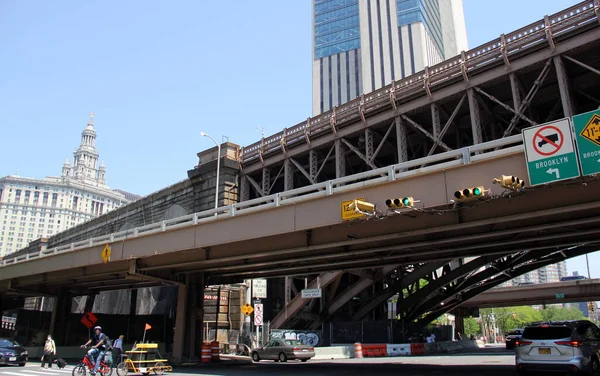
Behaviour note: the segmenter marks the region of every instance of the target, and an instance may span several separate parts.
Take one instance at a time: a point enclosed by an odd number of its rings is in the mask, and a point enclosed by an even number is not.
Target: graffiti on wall
[[[321,331],[290,330],[275,330],[275,329],[271,331],[271,339],[287,339],[298,340],[302,342],[303,344],[311,346],[317,346],[321,345]]]

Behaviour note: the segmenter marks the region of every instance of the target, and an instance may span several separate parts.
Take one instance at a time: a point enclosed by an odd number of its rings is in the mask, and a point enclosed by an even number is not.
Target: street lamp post
[[[217,160],[216,178],[215,197],[215,209],[219,208],[218,207],[218,196],[219,182],[220,162],[220,158],[221,148],[220,144],[217,143],[214,138],[204,132],[200,132],[201,135],[210,139],[214,142],[218,149]],[[215,212],[215,217],[217,214],[217,212]]]

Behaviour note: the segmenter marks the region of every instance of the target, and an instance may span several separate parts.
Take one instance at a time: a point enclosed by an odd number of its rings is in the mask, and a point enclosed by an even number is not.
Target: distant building
[[[88,124],[82,133],[80,146],[74,153],[72,166],[68,159],[63,166],[61,176],[42,179],[26,178],[14,175],[0,178],[0,258],[25,247],[33,240],[50,236],[115,209],[140,197],[120,190],[111,190],[105,183],[106,170],[103,164],[98,165],[98,153],[95,146],[96,136],[92,113]]]
[[[363,93],[368,93],[420,71],[426,66],[432,66],[467,49],[467,39],[462,0],[313,0],[313,114],[317,115],[358,97]]]

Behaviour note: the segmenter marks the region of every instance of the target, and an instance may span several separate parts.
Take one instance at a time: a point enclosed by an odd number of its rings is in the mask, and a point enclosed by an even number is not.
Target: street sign
[[[250,304],[246,303],[241,308],[241,312],[246,316],[250,316],[254,310],[254,309]]]
[[[15,317],[6,316],[2,316],[1,323],[2,321],[2,326],[1,324],[2,329],[15,330],[17,318]]]
[[[255,304],[254,309],[255,307],[254,324],[257,326],[262,326],[263,324],[263,304]]]
[[[104,262],[105,263],[106,263],[110,260],[111,252],[111,248],[109,244],[106,244],[102,252],[101,251],[101,256]]]
[[[574,128],[578,154],[582,172],[584,176],[600,173],[600,110],[593,111],[573,116],[573,124]]]
[[[527,166],[530,184],[532,186],[560,181],[573,178],[580,176],[579,166],[574,148],[570,122],[570,118],[568,118],[524,129],[522,132],[525,149]]]
[[[342,220],[349,220],[366,217],[366,215],[355,211],[355,208],[350,206],[355,200],[365,201],[365,198],[358,198],[351,200],[347,201],[343,201],[341,204],[341,216]]]
[[[556,293],[555,296],[556,299],[564,299],[564,293]]]
[[[267,298],[267,283],[266,279],[253,279],[252,282],[252,297],[257,298]]]
[[[91,329],[98,320],[98,319],[92,312],[88,312],[84,314],[84,315],[80,320],[84,326],[85,326],[89,329]]]
[[[321,298],[322,296],[322,289],[318,288],[314,289],[303,289],[301,292],[302,299],[303,298],[307,299],[312,298]]]

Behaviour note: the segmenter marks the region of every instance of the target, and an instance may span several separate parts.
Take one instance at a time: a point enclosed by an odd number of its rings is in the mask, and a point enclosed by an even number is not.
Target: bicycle
[[[94,368],[95,364],[91,362],[86,352],[86,354],[81,361],[74,367],[72,372],[72,376],[86,376],[86,369],[91,373]],[[98,369],[101,376],[111,376],[112,374],[113,368],[107,364],[102,360]]]

